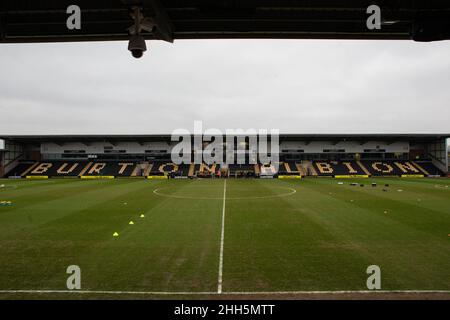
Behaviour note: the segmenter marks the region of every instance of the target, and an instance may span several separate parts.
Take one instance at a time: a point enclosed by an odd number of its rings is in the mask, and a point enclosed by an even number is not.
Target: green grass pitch
[[[227,180],[225,201],[223,201],[225,180],[161,180],[125,179],[88,181],[55,179],[42,181],[0,180],[0,200],[12,201],[12,206],[0,206],[0,298],[43,298],[43,293],[13,293],[9,290],[66,290],[66,268],[70,265],[80,265],[82,291],[106,291],[159,292],[163,295],[172,292],[215,294],[218,289],[219,262],[221,247],[222,215],[225,210],[223,252],[223,292],[248,292],[366,290],[366,267],[377,264],[381,268],[382,290],[450,290],[450,181],[446,179],[402,179],[398,178],[346,179],[311,178],[299,180]],[[80,298],[106,298],[110,293],[87,293]],[[364,183],[365,187],[349,186],[350,182]],[[52,293],[53,297],[67,297],[67,293]],[[128,297],[139,297],[139,293],[123,293]],[[381,190],[389,183],[388,191]]]

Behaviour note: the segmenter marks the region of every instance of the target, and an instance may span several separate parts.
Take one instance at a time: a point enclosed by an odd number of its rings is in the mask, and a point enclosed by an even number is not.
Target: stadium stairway
[[[8,177],[17,176],[15,177],[23,176],[33,169],[34,167],[38,165],[38,162],[22,162],[24,163],[20,163],[15,167],[11,170],[5,173],[5,176]]]
[[[362,169],[365,174],[366,175],[370,175],[370,173],[367,169],[362,163],[361,161],[356,161],[357,165]]]
[[[415,162],[412,162],[416,167],[426,175],[438,176],[442,176],[444,173],[439,169],[431,162],[419,162],[413,161]]]
[[[317,176],[319,175],[315,168],[314,167],[312,163],[312,161],[307,160],[303,160],[301,163],[301,165],[305,170],[306,175],[309,176]]]
[[[411,163],[425,175],[427,175],[427,176],[431,174],[426,170],[419,164],[416,162],[412,161]]]
[[[290,166],[288,162],[284,162],[283,164],[284,168],[286,171],[286,173],[290,174],[292,171]]]
[[[281,176],[297,176],[301,175],[301,172],[297,170],[295,162],[291,162],[285,161],[287,162],[283,162],[279,163],[278,170],[278,175]]]
[[[145,162],[143,163],[139,163],[137,164],[132,172],[131,177],[137,177],[144,176],[148,176],[150,172],[153,165],[152,163]]]
[[[304,176],[308,175],[306,173],[306,171],[302,165],[301,163],[294,163],[296,168],[297,168],[297,170],[300,174],[300,175],[304,177]]]
[[[195,164],[193,163],[191,163],[189,167],[188,176],[189,177],[193,177],[195,173]]]

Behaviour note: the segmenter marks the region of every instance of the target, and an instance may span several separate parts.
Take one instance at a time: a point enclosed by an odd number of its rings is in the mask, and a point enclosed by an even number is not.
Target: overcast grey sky
[[[407,41],[239,40],[209,40],[191,41],[181,40],[171,44],[157,41],[148,43],[149,51],[142,59],[136,60],[129,55],[126,42],[95,43],[0,45],[0,134],[137,134],[170,133],[177,128],[193,129],[193,120],[203,120],[206,128],[275,128],[287,133],[445,133],[450,132],[450,42],[418,43]]]

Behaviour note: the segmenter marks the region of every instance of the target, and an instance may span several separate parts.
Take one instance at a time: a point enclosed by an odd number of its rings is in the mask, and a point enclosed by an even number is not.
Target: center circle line
[[[290,191],[289,192],[280,194],[263,196],[236,197],[226,197],[226,200],[243,200],[262,199],[266,199],[284,197],[291,196],[296,193],[296,190],[292,188],[284,187],[277,187],[275,188],[286,190]],[[199,197],[189,196],[177,195],[173,195],[162,193],[160,191],[169,188],[158,188],[153,190],[153,194],[163,197],[182,199],[205,200],[223,200],[223,197]]]

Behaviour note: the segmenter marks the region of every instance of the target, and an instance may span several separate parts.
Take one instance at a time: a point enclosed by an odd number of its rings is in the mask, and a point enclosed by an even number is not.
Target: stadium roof
[[[403,141],[426,142],[430,142],[438,140],[450,138],[450,133],[446,134],[280,134],[280,140],[323,141],[343,141],[347,140],[360,141]],[[62,143],[67,142],[86,142],[111,141],[115,142],[136,141],[140,142],[147,141],[170,141],[171,135],[2,135],[0,139],[22,143],[31,143],[58,142]]]
[[[148,32],[144,34],[147,39],[159,39],[169,41],[176,39],[252,38],[341,39],[411,39],[423,41],[450,39],[450,2],[446,0],[340,0],[141,0],[47,0],[31,1],[1,0],[0,5],[0,42],[10,43],[35,42],[129,40],[128,28],[134,23],[129,9],[136,5],[142,7],[144,17],[150,18],[155,26],[152,33]],[[381,7],[383,27],[379,30],[367,30],[366,21],[369,16],[366,12],[368,6],[375,3]],[[81,7],[82,13],[82,30],[68,30],[65,23],[69,16],[66,12],[68,6],[75,4]]]

